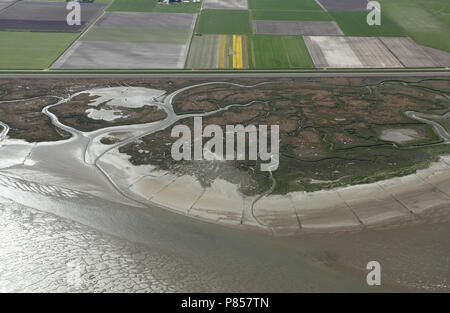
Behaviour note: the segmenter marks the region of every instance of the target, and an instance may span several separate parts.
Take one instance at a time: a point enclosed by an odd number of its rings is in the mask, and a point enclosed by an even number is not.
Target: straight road
[[[450,71],[434,72],[330,72],[322,71],[324,72],[292,73],[287,72],[285,73],[278,72],[260,73],[199,73],[129,73],[125,74],[117,73],[103,73],[99,74],[91,73],[43,73],[0,73],[0,79],[31,78],[43,79],[48,78],[59,78],[63,79],[80,78],[95,78],[100,79],[105,78],[109,79],[114,78],[128,79],[139,78],[292,78],[337,77],[390,77],[394,78],[399,77],[450,77]]]

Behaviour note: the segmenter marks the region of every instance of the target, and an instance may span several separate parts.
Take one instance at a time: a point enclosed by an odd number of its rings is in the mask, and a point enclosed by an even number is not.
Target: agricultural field
[[[54,64],[53,68],[138,68],[184,68],[191,32],[194,26],[196,15],[188,14],[125,12],[107,12],[97,22],[91,30]]]
[[[406,67],[435,67],[439,66],[432,57],[427,54],[424,49],[409,38],[396,38],[384,37],[380,39],[397,57]]]
[[[305,36],[305,41],[316,68],[399,68],[403,66],[392,53],[383,45],[382,41],[377,38],[371,37],[355,37],[333,36]]]
[[[226,35],[203,35],[201,36],[194,36],[191,43],[189,55],[187,62],[187,68],[198,69],[214,69],[219,67],[219,49],[222,36],[226,38]]]
[[[190,53],[187,63],[187,68],[200,69],[204,68],[227,69],[242,69],[249,68],[249,61],[248,38],[246,35],[235,35],[210,35],[194,36],[193,40],[191,44]]]
[[[343,12],[349,12],[356,11],[354,12],[363,11],[367,11],[367,0],[338,0],[340,1],[332,0],[318,0],[318,1],[324,9],[328,11]]]
[[[367,13],[365,12],[329,12],[330,14],[342,30],[346,36],[395,36],[399,37],[402,36],[406,36],[405,31],[394,22],[388,18],[388,16],[382,12],[381,15],[381,25],[369,26],[366,21]]]
[[[169,13],[195,13],[199,12],[201,7],[201,3],[185,3],[181,2],[183,3],[175,3],[171,5],[164,5],[158,4],[153,8],[152,12]]]
[[[343,33],[339,27],[335,22],[331,21],[322,22],[316,21],[279,21],[264,20],[260,21],[254,21],[253,28],[255,34],[263,34],[286,35],[343,35]]]
[[[259,10],[252,10],[252,16],[254,21],[259,20],[269,20],[282,21],[286,20],[299,21],[332,21],[332,18],[328,12],[320,11],[294,11],[290,10],[284,11]]]
[[[69,45],[77,38],[78,34],[74,33],[63,33],[53,32],[49,33],[37,32],[26,32],[0,31],[0,69],[43,69],[48,68]]]
[[[248,1],[246,0],[203,0],[203,8],[208,9],[216,9],[247,10],[248,8]]]
[[[447,38],[450,31],[450,6],[448,1],[444,0],[434,0],[430,1],[418,0],[400,0],[394,1],[384,0],[380,0],[383,11],[388,17],[395,21],[405,30],[406,34],[420,44],[445,51],[450,52],[450,42]]]
[[[192,42],[189,56],[187,64],[187,68],[199,69],[203,68],[228,69],[261,68],[280,68],[284,69],[293,68],[312,68],[313,65],[301,36],[252,35],[251,36],[239,35],[204,35],[202,36],[195,36]]]
[[[196,33],[205,34],[247,34],[251,33],[251,29],[250,16],[248,11],[240,10],[203,10],[200,16]]]
[[[157,0],[115,0],[112,4],[108,9],[108,11],[116,11],[137,12],[152,12],[155,7],[157,4]]]
[[[67,13],[65,0],[48,1],[44,0],[29,0],[11,4],[13,0],[0,0],[0,31],[71,32],[76,34],[74,43],[65,41],[64,49],[42,48],[62,54],[55,63],[51,65],[51,69],[261,69],[342,68],[441,68],[450,67],[450,42],[447,37],[450,32],[450,4],[445,0],[381,0],[381,25],[369,26],[367,22],[367,0],[204,0],[200,3],[181,2],[168,5],[161,4],[156,0],[96,0],[92,3],[82,3],[82,23],[78,26],[68,26],[65,19]],[[28,51],[18,51],[17,56],[12,56],[11,65],[22,55],[28,55]],[[32,62],[25,59],[21,68],[28,68]],[[39,69],[49,62],[36,62]],[[47,60],[55,60],[54,54],[50,54]],[[8,64],[2,68],[14,67]]]
[[[254,35],[250,37],[251,54],[252,62],[254,68],[312,68],[313,66],[302,37],[298,36],[286,36],[264,35]]]
[[[15,2],[17,1],[15,0],[0,0],[0,10],[1,10],[9,6]]]
[[[296,0],[279,0],[275,1],[269,0],[249,0],[249,8],[253,10],[267,10],[280,11],[285,10],[308,11],[322,11],[321,7],[313,0],[304,0],[300,1]]]
[[[81,3],[81,25],[68,25],[66,21],[67,12],[66,3],[60,2],[43,2],[21,1],[0,12],[0,30],[15,30],[38,31],[73,31],[75,32],[84,30],[91,21],[100,14],[107,4],[105,3]]]

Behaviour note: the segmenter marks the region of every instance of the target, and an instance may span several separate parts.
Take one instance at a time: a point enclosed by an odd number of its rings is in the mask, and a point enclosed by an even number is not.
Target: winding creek
[[[154,104],[164,109],[168,116],[164,120],[140,125],[117,126],[86,133],[61,123],[49,109],[68,101],[79,93],[72,95],[44,108],[42,112],[49,117],[54,125],[72,134],[71,138],[58,142],[33,145],[18,143],[13,144],[10,149],[32,158],[35,163],[30,165],[20,162],[0,170],[0,224],[4,229],[0,234],[5,243],[0,249],[0,260],[8,269],[14,269],[21,274],[14,277],[0,275],[0,290],[53,291],[75,291],[81,289],[89,291],[113,290],[122,291],[289,291],[363,291],[368,290],[360,270],[343,270],[338,266],[331,266],[321,258],[328,250],[318,251],[309,247],[307,239],[303,244],[280,238],[270,238],[257,232],[243,232],[179,215],[138,200],[123,192],[110,175],[98,163],[109,152],[143,137],[171,126],[179,120],[195,116],[205,116],[230,109],[234,104],[207,113],[176,115],[172,107],[174,97],[187,90],[206,85],[227,84],[244,88],[254,87],[225,82],[210,82],[186,87],[167,95],[161,100],[155,99]],[[428,115],[417,112],[405,112],[407,116],[432,126],[445,143],[450,143],[450,137],[443,127],[432,120],[446,118],[450,113],[442,116]],[[67,260],[76,260],[75,268],[80,271],[81,285],[61,280],[56,272],[67,272]],[[105,147],[98,144],[98,140],[106,134],[126,130],[130,137],[114,145]],[[398,247],[390,246],[390,233],[380,237],[386,248],[383,257],[391,261],[388,251],[396,251]],[[38,269],[22,260],[33,257],[37,250],[38,258],[48,265]],[[7,139],[9,126],[1,122],[0,141]],[[441,263],[432,265],[425,274],[443,269]],[[99,271],[106,259],[110,268],[107,272]],[[15,245],[22,245],[21,258],[17,258]],[[398,288],[392,280],[384,289]],[[129,268],[122,267],[121,263],[130,262],[134,265]],[[24,225],[33,231],[26,232],[18,225]],[[450,254],[448,249],[444,248],[444,255]],[[48,264],[57,264],[58,269],[53,268]],[[86,278],[94,273],[94,279]],[[401,285],[409,288],[411,283]],[[344,237],[339,237],[346,246]],[[45,250],[54,251],[46,255]],[[46,237],[46,232],[54,235]],[[408,262],[407,257],[400,262]]]

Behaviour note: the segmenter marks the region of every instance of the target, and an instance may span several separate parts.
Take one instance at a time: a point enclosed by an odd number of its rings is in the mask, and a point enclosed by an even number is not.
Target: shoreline
[[[83,132],[63,124],[56,115],[48,111],[51,107],[64,103],[85,90],[60,99],[56,104],[47,105],[42,112],[47,115],[55,126],[71,133],[72,137],[61,142],[35,144],[24,153],[22,165],[32,166],[34,161],[43,162],[48,158],[66,162],[72,160],[79,164],[78,170],[87,172],[95,169],[95,173],[90,173],[93,182],[100,182],[108,190],[114,190],[122,200],[148,206],[157,206],[180,214],[206,221],[234,227],[256,230],[278,236],[293,236],[304,233],[346,231],[375,227],[386,223],[418,220],[425,211],[445,206],[450,208],[450,155],[440,157],[440,161],[431,163],[429,167],[406,176],[393,178],[368,184],[362,184],[311,192],[292,192],[285,195],[243,196],[238,190],[238,186],[221,179],[215,180],[210,187],[203,187],[196,178],[188,175],[176,176],[168,172],[156,170],[152,165],[135,166],[130,163],[126,154],[119,153],[118,149],[128,143],[161,129],[167,128],[178,120],[195,114],[176,115],[172,107],[172,101],[175,96],[187,90],[197,87],[218,84],[224,84],[248,88],[253,86],[227,82],[207,82],[184,87],[166,95],[164,101],[157,101],[150,97],[152,103],[164,109],[168,116],[160,121],[142,124],[114,126],[90,132]],[[127,138],[110,146],[98,142],[104,135],[122,130],[127,132]],[[75,155],[51,156],[40,148],[44,146],[51,147],[55,150],[62,149],[77,151]],[[46,164],[53,174],[66,175],[65,168]],[[13,142],[6,138],[1,142],[8,146]],[[444,130],[441,136],[448,143],[448,135]],[[202,116],[212,114],[216,111],[195,115]],[[78,183],[86,179],[80,176]],[[227,110],[231,105],[218,110]],[[34,160],[36,149],[38,157]],[[29,164],[24,162],[30,158]],[[412,114],[417,112],[406,112]]]
[[[305,233],[347,231],[378,227],[386,224],[410,222],[416,221],[434,209],[450,208],[450,155],[441,156],[439,161],[431,163],[430,166],[407,176],[391,178],[373,183],[354,185],[312,192],[292,192],[285,195],[267,195],[256,201],[252,211],[252,203],[257,197],[248,197],[238,193],[238,186],[221,179],[215,180],[210,187],[203,187],[194,177],[186,175],[177,176],[165,171],[156,170],[153,166],[134,166],[128,161],[127,156],[117,151],[108,151],[97,164],[113,179],[115,184],[129,196],[149,205],[156,205],[180,214],[206,221],[234,227],[253,229],[279,236],[293,236]]]

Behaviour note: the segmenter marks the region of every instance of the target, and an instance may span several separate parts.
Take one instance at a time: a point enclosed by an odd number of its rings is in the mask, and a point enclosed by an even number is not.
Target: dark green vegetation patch
[[[272,174],[275,181],[274,193],[283,194],[293,191],[304,190],[309,191],[351,184],[367,183],[392,177],[406,175],[427,166],[440,155],[450,153],[450,145],[439,144],[442,140],[429,125],[407,117],[404,111],[415,111],[427,114],[441,115],[450,111],[450,101],[444,96],[449,94],[450,81],[444,79],[405,82],[379,79],[340,79],[278,80],[251,89],[220,85],[195,88],[177,96],[173,103],[175,111],[179,114],[210,112],[233,104],[237,105],[225,111],[207,116],[203,120],[203,125],[214,124],[224,127],[229,124],[258,125],[280,125],[280,167]],[[170,152],[171,143],[177,140],[170,136],[170,128],[145,137],[141,141],[124,146],[120,151],[130,155],[134,164],[152,164],[175,173],[193,175],[206,185],[218,177],[240,185],[243,193],[250,195],[268,191],[272,183],[269,173],[259,171],[260,161],[191,161],[175,162],[166,157]],[[139,153],[140,149],[152,151],[152,159]],[[187,118],[179,123],[192,126],[192,120]],[[413,132],[414,136],[405,140],[403,135]],[[390,133],[382,139],[380,134],[387,129]],[[388,139],[396,140],[401,137],[401,144]],[[255,100],[254,104],[243,106]]]
[[[367,12],[329,12],[330,14],[337,23],[346,36],[400,36],[406,36],[406,32],[396,23],[391,20],[388,16],[382,13],[381,18],[381,25],[374,25],[370,26],[367,22]]]
[[[206,34],[246,34],[251,33],[251,27],[249,13],[248,11],[240,10],[203,10],[200,16],[198,24],[197,33]]]
[[[153,11],[153,10],[157,4],[157,0],[114,0],[114,1],[108,9],[108,11],[115,11],[136,12],[149,12]]]

